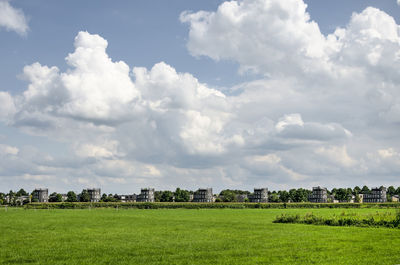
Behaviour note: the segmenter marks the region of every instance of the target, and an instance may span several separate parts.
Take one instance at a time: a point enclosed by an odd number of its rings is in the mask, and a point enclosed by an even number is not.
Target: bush
[[[400,211],[397,212],[394,218],[390,213],[388,215],[387,213],[381,214],[377,213],[374,215],[364,216],[352,214],[348,214],[342,213],[337,220],[336,216],[330,217],[320,217],[308,212],[305,216],[301,217],[298,215],[290,215],[282,214],[281,216],[277,216],[273,222],[276,223],[291,223],[312,224],[317,225],[340,226],[368,226],[379,227],[400,228]]]

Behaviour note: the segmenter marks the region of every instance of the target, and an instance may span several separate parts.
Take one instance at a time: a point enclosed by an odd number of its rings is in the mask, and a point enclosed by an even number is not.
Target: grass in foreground
[[[400,264],[400,229],[315,226],[307,226],[299,224],[277,224],[272,222],[276,216],[282,213],[297,214],[305,214],[311,210],[307,209],[209,209],[194,210],[180,209],[134,210],[99,209],[83,210],[35,210],[10,209],[0,212],[0,264]],[[312,211],[321,216],[329,216],[343,212],[365,214],[380,212],[396,212],[389,209],[317,209]]]

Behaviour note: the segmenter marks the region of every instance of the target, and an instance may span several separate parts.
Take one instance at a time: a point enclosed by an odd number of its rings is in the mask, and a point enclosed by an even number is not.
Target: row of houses
[[[155,202],[155,188],[142,188],[140,194],[124,195],[118,195],[119,199],[123,202]],[[216,198],[213,193],[212,188],[206,188],[202,189],[198,189],[197,191],[190,195],[189,201],[194,202],[215,202]],[[254,189],[254,194],[249,196],[245,195],[238,195],[238,201],[243,201],[243,202],[247,199],[251,202],[256,202],[263,203],[268,202],[268,188],[261,188],[259,189]],[[49,193],[47,188],[45,189],[35,189],[32,194],[32,200],[40,202],[49,202]],[[85,190],[89,193],[90,202],[99,202],[101,198],[101,188],[94,188]],[[61,194],[63,202],[67,200],[67,194]],[[25,199],[30,199],[30,196],[21,196],[26,198],[22,198],[22,202]],[[79,194],[77,199],[79,202]]]
[[[321,203],[334,202],[332,203],[347,202],[353,203],[356,201],[356,197],[353,195],[349,201],[339,201],[335,199],[332,195],[328,195],[327,188],[322,187],[318,186],[319,187],[313,187],[312,192],[309,197],[309,201],[313,203]],[[360,203],[380,203],[387,202],[387,189],[384,187],[376,187],[371,189],[371,192],[367,194],[358,194],[358,199]],[[392,198],[392,202],[399,202],[399,196],[395,194]]]
[[[119,200],[123,202],[155,202],[155,188],[142,188],[140,194],[124,195],[118,195]],[[370,194],[359,194],[359,203],[379,203],[387,201],[386,187],[381,187],[379,188],[372,188]],[[309,202],[316,203],[321,203],[334,202],[332,203],[345,202],[336,200],[333,196],[328,194],[327,188],[318,186],[312,188],[312,192],[309,196]],[[236,200],[239,202],[243,202],[247,201],[257,203],[268,203],[268,188],[255,188],[253,194],[249,195],[243,194],[237,196]],[[189,201],[194,202],[204,202],[208,203],[215,202],[216,198],[213,193],[212,188],[205,188],[203,189],[199,189],[190,195]],[[45,189],[35,189],[32,194],[32,201],[43,202],[49,202],[49,193],[47,188]],[[89,202],[99,202],[101,199],[101,188],[91,188],[86,190],[89,195]],[[22,196],[17,199],[21,204],[27,200],[31,201],[31,196]],[[399,201],[399,197],[396,195],[392,197],[392,201]],[[62,193],[62,200],[67,201],[67,195]],[[354,203],[356,201],[354,195],[348,202]],[[79,194],[77,200],[79,201]]]

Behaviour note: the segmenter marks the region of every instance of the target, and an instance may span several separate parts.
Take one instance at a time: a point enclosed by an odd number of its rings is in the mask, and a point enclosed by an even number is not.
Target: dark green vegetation
[[[0,264],[400,264],[400,229],[348,227],[339,227],[273,223],[274,218],[282,213],[304,215],[311,209],[167,209],[147,210],[100,208],[68,210],[51,209],[47,210],[25,210],[21,208],[0,209]],[[319,216],[328,216],[353,213],[365,215],[377,213],[396,213],[396,209],[312,209]]]
[[[312,213],[308,213],[302,216],[298,214],[282,214],[275,219],[273,223],[292,223],[309,224],[318,225],[341,226],[349,226],[372,227],[381,227],[396,228],[400,228],[400,211],[397,211],[397,213],[387,212],[381,213],[383,212],[370,213],[367,215],[363,214],[351,213],[342,212],[339,216],[335,214],[331,216],[319,216]]]
[[[169,202],[143,203],[132,203],[110,202],[85,202],[73,203],[65,202],[63,203],[34,203],[26,204],[24,207],[28,209],[78,209],[101,208],[114,208],[137,209],[176,209],[180,208],[191,209],[220,209],[224,208],[239,209],[251,208],[249,209],[259,208],[264,209],[275,208],[279,209],[292,208],[400,208],[400,203],[365,203],[361,204],[357,203],[335,203],[337,204],[329,203],[194,203],[190,202],[182,203]]]

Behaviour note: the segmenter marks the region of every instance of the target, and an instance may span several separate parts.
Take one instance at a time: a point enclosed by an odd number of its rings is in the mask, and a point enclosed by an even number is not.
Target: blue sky
[[[400,160],[398,132],[400,107],[397,52],[400,44],[398,25],[400,8],[395,0],[375,1],[304,1],[308,6],[305,11],[302,0],[292,0],[282,5],[276,0],[238,1],[236,6],[220,1],[55,1],[0,1],[0,102],[3,115],[0,124],[0,153],[3,157],[0,167],[1,190],[23,188],[28,190],[41,186],[60,191],[79,190],[88,186],[99,186],[106,192],[136,192],[143,186],[153,186],[159,189],[173,189],[178,186],[190,189],[202,187],[251,189],[258,186],[266,186],[272,189],[313,186],[399,185]],[[12,22],[5,19],[11,9],[20,15]],[[55,67],[53,79],[47,74],[45,66]],[[249,12],[255,15],[238,21],[234,19]],[[123,61],[128,70],[116,66],[118,61]],[[115,81],[103,74],[115,72]],[[101,67],[90,63],[98,60],[105,64]],[[266,7],[265,11],[254,9],[257,5]],[[67,54],[74,54],[67,63]],[[106,51],[103,40],[108,44]]]

